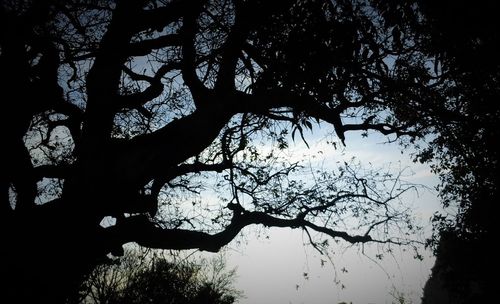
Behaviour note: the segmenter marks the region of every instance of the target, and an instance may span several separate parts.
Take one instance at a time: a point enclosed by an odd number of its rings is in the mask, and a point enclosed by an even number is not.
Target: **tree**
[[[419,38],[419,49],[424,58],[435,58],[429,61],[428,68],[434,69],[436,78],[432,80],[433,98],[416,99],[410,104],[411,110],[403,102],[391,105],[401,121],[424,123],[430,139],[429,144],[421,149],[416,158],[420,161],[431,163],[434,171],[441,179],[439,194],[444,207],[451,211],[452,216],[439,213],[434,216],[435,234],[429,242],[435,251],[437,260],[424,294],[424,303],[480,303],[493,297],[493,281],[488,279],[495,275],[492,270],[497,263],[492,240],[499,234],[495,216],[498,212],[499,190],[498,169],[499,151],[497,143],[500,112],[498,103],[500,62],[498,56],[500,37],[496,30],[500,26],[494,12],[499,8],[496,2],[485,1],[473,7],[462,1],[419,1],[417,15],[399,14],[403,9],[416,5],[409,1],[397,4],[389,2],[381,4],[385,10],[385,20]],[[414,79],[427,77],[427,71],[412,69]],[[439,292],[447,299],[437,299]]]
[[[442,183],[440,193],[444,207],[458,208],[456,217],[450,223],[440,222],[443,230],[452,229],[465,238],[480,238],[496,229],[495,219],[489,215],[495,210],[498,196],[498,179],[497,175],[499,152],[496,143],[499,134],[497,126],[500,116],[500,111],[497,100],[500,95],[498,88],[500,62],[497,54],[500,37],[495,29],[500,25],[492,12],[499,8],[496,2],[486,2],[472,8],[462,1],[424,1],[420,3],[422,19],[419,27],[409,26],[410,20],[400,20],[398,25],[413,28],[414,33],[421,36],[422,43],[421,50],[429,57],[434,57],[434,69],[441,75],[433,85],[440,96],[412,104],[413,111],[407,111],[406,120],[427,120],[432,137],[429,146],[425,147],[417,157],[422,162],[428,161],[433,162],[433,169],[441,177]],[[468,20],[467,25],[461,20]],[[405,120],[402,115],[400,119]]]
[[[499,268],[493,241],[498,233],[498,226],[495,218],[498,213],[499,189],[498,170],[499,150],[496,142],[499,137],[498,126],[500,115],[498,100],[500,96],[499,83],[500,62],[497,55],[500,38],[496,30],[500,24],[492,12],[499,8],[498,3],[484,2],[472,8],[464,3],[446,1],[439,3],[424,1],[423,6],[427,21],[425,30],[428,34],[428,52],[439,58],[442,71],[446,75],[443,79],[443,94],[447,101],[433,116],[437,133],[430,146],[419,155],[423,161],[434,161],[434,169],[441,177],[440,193],[444,206],[455,211],[455,216],[451,218],[438,213],[435,218],[436,234],[432,241],[437,259],[431,277],[424,291],[424,303],[445,303],[432,297],[433,293],[442,293],[450,303],[480,303],[494,297],[493,269]],[[468,20],[467,25],[460,20]]]
[[[226,271],[223,257],[215,258],[209,261],[203,259],[198,262],[187,259],[176,259],[162,253],[144,254],[128,250],[123,257],[116,261],[98,266],[89,276],[84,283],[80,292],[82,299],[82,303],[93,304],[136,303],[201,303],[228,304],[232,303],[241,296],[239,291],[235,290],[232,286],[236,270]]]
[[[397,235],[391,235],[393,228],[409,235],[416,230],[406,209],[391,204],[413,187],[381,172],[366,172],[354,164],[341,164],[335,171],[318,172],[284,157],[290,141],[306,141],[307,132],[320,123],[330,126],[335,145],[345,144],[346,131],[381,132],[395,140],[406,137],[412,140],[426,133],[427,120],[408,119],[413,104],[435,101],[438,92],[433,85],[440,75],[428,69],[428,56],[418,48],[422,41],[390,19],[398,15],[377,1],[263,1],[259,0],[133,1],[22,1],[6,0],[1,3],[0,67],[4,118],[0,127],[4,131],[5,161],[1,173],[2,209],[1,228],[4,247],[4,296],[26,302],[63,303],[95,266],[106,260],[106,254],[121,255],[123,243],[135,242],[144,247],[181,250],[195,248],[215,252],[232,240],[244,227],[255,224],[304,229],[317,249],[328,243],[315,240],[313,231],[352,243],[406,243]],[[415,16],[412,5],[396,7],[401,16]],[[100,221],[111,215],[117,223],[103,227]],[[211,184],[213,195],[202,195]]]

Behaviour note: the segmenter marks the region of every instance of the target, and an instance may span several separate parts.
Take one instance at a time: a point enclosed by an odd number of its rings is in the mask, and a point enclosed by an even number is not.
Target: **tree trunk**
[[[99,255],[97,234],[90,229],[81,229],[77,223],[69,224],[74,219],[58,219],[51,216],[47,218],[37,212],[36,217],[27,215],[22,219],[14,219],[13,223],[3,228],[5,238],[3,244],[2,260],[5,265],[2,269],[2,298],[10,300],[3,303],[69,303],[69,299],[76,298],[79,286],[85,276],[98,262]]]

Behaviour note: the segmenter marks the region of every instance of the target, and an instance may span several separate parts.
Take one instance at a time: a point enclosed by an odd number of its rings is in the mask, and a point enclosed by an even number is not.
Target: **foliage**
[[[482,238],[484,233],[495,230],[494,218],[490,216],[492,211],[497,210],[498,192],[498,162],[499,156],[496,141],[499,137],[497,125],[500,118],[500,111],[497,100],[500,96],[499,83],[500,62],[497,55],[500,38],[495,29],[499,26],[497,18],[492,14],[498,7],[498,3],[486,2],[472,8],[463,1],[420,1],[415,14],[405,14],[395,15],[396,11],[406,11],[417,4],[405,0],[402,4],[381,3],[388,13],[383,19],[406,32],[401,35],[414,35],[418,44],[419,56],[413,56],[413,60],[427,60],[427,64],[421,70],[403,66],[399,69],[406,74],[411,86],[423,79],[430,81],[428,87],[418,91],[425,96],[432,94],[432,98],[415,98],[411,104],[394,103],[395,113],[400,119],[409,123],[417,121],[426,125],[428,145],[422,147],[416,158],[422,162],[431,162],[434,172],[441,176],[440,195],[444,206],[455,210],[455,217],[450,219],[438,214],[435,219],[437,232],[453,229],[465,238]]]
[[[420,1],[423,22],[415,30],[423,36],[422,51],[435,58],[434,69],[442,75],[433,85],[441,92],[439,102],[431,104],[420,103],[415,105],[409,119],[427,118],[432,128],[431,142],[416,156],[420,161],[432,163],[433,169],[441,177],[440,197],[449,214],[436,214],[434,218],[435,234],[429,243],[434,249],[437,259],[430,279],[424,291],[424,303],[441,303],[438,297],[443,296],[453,303],[479,303],[493,297],[493,281],[489,279],[495,275],[491,270],[498,267],[493,241],[498,232],[496,216],[499,211],[498,147],[500,112],[498,100],[500,96],[500,63],[498,55],[500,39],[497,29],[500,25],[494,13],[499,7],[497,2],[484,2],[472,7],[463,1]]]
[[[197,262],[188,259],[172,258],[160,253],[143,255],[129,250],[119,260],[97,266],[83,284],[80,293],[83,299],[82,303],[93,304],[136,303],[201,303],[228,304],[232,303],[241,296],[240,292],[231,287],[235,277],[235,270],[226,271],[222,255],[209,261],[204,259]]]
[[[458,22],[451,20],[448,15],[441,16],[443,8],[438,5],[436,9],[430,3],[429,22],[431,27],[435,28],[430,37],[432,45],[442,46],[443,70],[448,74],[447,79],[449,86],[450,117],[438,117],[441,123],[438,136],[433,143],[433,153],[439,162],[434,169],[442,175],[443,185],[441,191],[445,206],[459,202],[455,230],[465,238],[480,238],[496,230],[495,221],[491,214],[498,210],[497,204],[499,193],[497,177],[499,152],[496,142],[499,136],[497,124],[500,119],[500,109],[498,104],[499,90],[500,62],[497,55],[500,36],[495,32],[499,22],[490,12],[498,7],[498,3],[491,3],[476,7],[470,10],[459,3],[452,7],[454,15],[470,21],[474,25],[465,30]],[[456,37],[453,42],[447,41],[452,37]]]
[[[319,251],[327,241],[315,241],[315,233],[351,243],[411,244],[410,238],[417,230],[406,207],[401,204],[402,194],[415,188],[387,172],[364,170],[354,163],[337,163],[336,168],[317,168],[289,154],[291,142],[307,142],[308,131],[327,125],[335,146],[346,145],[345,132],[379,132],[388,136],[388,140],[411,144],[426,134],[441,132],[432,114],[450,102],[450,81],[441,66],[441,59],[428,50],[427,36],[419,32],[423,14],[413,1],[393,2],[378,1],[314,0],[299,1],[225,0],[168,1],[6,0],[0,5],[1,35],[0,71],[5,113],[12,119],[0,121],[5,134],[6,162],[1,181],[2,200],[1,229],[7,248],[5,260],[12,262],[5,273],[7,296],[20,297],[19,302],[43,301],[62,304],[68,293],[79,285],[80,280],[110,253],[119,255],[125,243],[135,242],[147,248],[219,250],[231,241],[243,228],[252,224],[303,229]],[[114,217],[117,223],[101,226],[102,219]],[[34,247],[44,252],[32,255]]]

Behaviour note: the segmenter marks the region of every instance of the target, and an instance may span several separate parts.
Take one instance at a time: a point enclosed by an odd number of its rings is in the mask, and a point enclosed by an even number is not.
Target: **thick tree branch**
[[[386,135],[394,134],[398,137],[405,135],[416,136],[421,135],[417,130],[413,130],[409,129],[409,126],[397,126],[389,124],[383,123],[370,123],[368,120],[360,124],[345,124],[343,127],[345,131],[357,131],[364,130],[362,131],[374,130]]]
[[[117,94],[121,79],[122,71],[122,67],[125,63],[128,57],[127,50],[131,38],[136,32],[131,22],[137,14],[137,10],[140,5],[138,2],[120,1],[114,11],[112,19],[105,34],[101,40],[94,62],[87,75],[86,83],[88,99],[86,108],[85,123],[82,136],[84,143],[84,148],[87,149],[93,146],[101,146],[106,144],[109,140],[112,129],[114,112],[116,105]]]
[[[150,86],[145,89],[144,91],[128,95],[123,95],[118,97],[117,108],[136,108],[140,107],[146,103],[161,95],[162,91],[163,93],[164,86],[161,81],[162,77],[169,72],[178,68],[179,68],[179,64],[175,62],[171,62],[173,63],[166,64],[159,68],[154,77],[138,74],[133,71],[124,65],[123,70],[132,80],[139,81],[146,81],[150,83]]]
[[[351,243],[364,243],[374,240],[368,235],[359,236],[357,235],[352,236],[347,233],[316,225],[301,218],[287,219],[277,218],[263,212],[250,212],[246,211],[237,204],[231,204],[227,207],[233,211],[234,215],[230,223],[223,231],[213,234],[203,232],[181,229],[164,229],[151,222],[146,216],[136,216],[127,218],[117,225],[107,229],[108,236],[114,244],[123,244],[129,242],[136,242],[140,245],[150,248],[175,249],[198,249],[212,252],[216,252],[233,240],[236,236],[244,227],[254,224],[258,224],[270,227],[276,227],[303,228],[307,227],[335,238],[341,238]]]
[[[250,23],[250,16],[254,16],[253,14],[249,14],[248,10],[253,6],[236,1],[235,4],[235,23],[232,27],[227,39],[223,47],[222,53],[222,57],[215,87],[216,91],[228,91],[230,92],[234,90],[235,73],[236,65],[241,53],[241,49],[246,38]]]
[[[182,76],[185,83],[189,88],[195,104],[198,108],[203,107],[203,104],[207,104],[206,100],[204,100],[210,92],[203,84],[198,77],[196,71],[197,66],[196,59],[196,54],[195,39],[198,28],[197,20],[198,15],[201,11],[201,4],[199,0],[190,11],[183,16],[183,25],[181,30],[183,39],[182,44],[182,64],[181,66]]]
[[[239,102],[231,105],[235,111],[243,113],[248,112],[259,114],[267,115],[269,110],[273,108],[288,107],[297,111],[302,111],[309,116],[331,123],[334,127],[337,134],[342,141],[342,143],[345,139],[344,132],[345,131],[340,117],[341,111],[336,108],[331,108],[321,104],[308,96],[298,96],[287,91],[278,89],[271,92],[251,94],[252,95],[241,92],[237,92],[237,97]]]
[[[418,131],[412,130],[406,125],[397,126],[383,123],[371,123],[374,117],[370,117],[360,124],[344,124],[340,118],[342,111],[350,107],[355,107],[358,103],[345,103],[341,104],[337,107],[332,108],[320,103],[313,98],[308,96],[298,96],[282,90],[276,90],[272,92],[252,94],[248,94],[241,92],[237,92],[237,96],[239,102],[232,105],[234,111],[244,113],[249,112],[269,116],[268,110],[274,108],[287,107],[304,112],[308,116],[316,118],[332,124],[339,138],[344,142],[345,138],[344,133],[348,131],[363,130],[375,130],[380,132],[385,135],[395,134],[399,137],[405,135],[415,136],[419,134]],[[361,103],[366,103],[366,100]]]
[[[39,180],[43,178],[57,178],[64,179],[68,177],[71,173],[72,167],[71,165],[40,165],[42,166],[34,167],[33,169],[33,173],[36,179]]]
[[[293,4],[293,1],[285,0],[276,0],[267,2],[251,2],[235,1],[235,22],[230,31],[227,40],[223,46],[222,57],[216,84],[216,89],[233,91],[234,87],[235,73],[237,61],[241,57],[244,50],[249,48],[249,44],[245,42],[249,31],[257,26],[259,26],[274,14],[285,11]]]
[[[135,184],[142,185],[153,178],[166,175],[170,176],[169,172],[172,170],[176,172],[178,164],[183,163],[189,158],[197,155],[210,145],[219,134],[231,117],[231,114],[211,108],[207,108],[203,110],[197,110],[191,114],[171,122],[164,127],[152,133],[138,136],[127,142],[118,143],[116,147],[116,152],[109,161],[114,163],[118,171],[118,179],[123,180],[127,180]]]
[[[221,172],[224,170],[231,168],[231,164],[232,165],[230,161],[226,161],[224,162],[211,164],[207,164],[199,162],[195,162],[190,164],[183,164],[179,165],[175,171],[175,176],[179,176],[184,175],[188,173],[214,172]]]
[[[16,211],[25,211],[33,208],[35,204],[35,198],[37,194],[36,180],[32,173],[33,168],[30,155],[24,144],[20,139],[9,147],[11,151],[16,153],[12,155],[6,154],[9,164],[5,167],[3,169],[8,181],[10,181],[14,187],[17,193]]]
[[[155,177],[151,190],[152,195],[156,197],[159,193],[162,187],[167,183],[173,179],[180,176],[190,173],[213,172],[217,172],[219,173],[227,169],[231,168],[232,164],[230,161],[223,161],[223,162],[211,164],[207,164],[199,162],[196,162],[188,164],[182,164],[172,169],[167,172],[163,172],[163,176]]]

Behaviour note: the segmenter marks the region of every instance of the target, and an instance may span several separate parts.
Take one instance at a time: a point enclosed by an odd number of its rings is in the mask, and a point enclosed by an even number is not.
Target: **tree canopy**
[[[499,3],[486,1],[474,7],[462,2],[445,1],[441,2],[423,1],[423,11],[427,17],[426,30],[428,34],[427,49],[441,60],[448,89],[442,91],[446,99],[443,109],[435,118],[436,135],[430,146],[421,153],[421,161],[434,160],[433,169],[441,176],[440,195],[444,206],[453,211],[454,217],[438,214],[434,219],[437,237],[433,238],[437,260],[424,293],[424,303],[442,303],[446,301],[457,303],[480,303],[494,297],[493,272],[498,266],[493,241],[498,233],[496,219],[499,209],[499,188],[498,171],[499,149],[496,143],[499,137],[497,124],[500,120],[500,110],[498,100],[500,96],[499,85],[500,62],[498,56],[500,36],[496,30],[500,25],[493,12],[499,9]],[[432,298],[440,288],[446,291],[441,299]]]
[[[4,131],[5,159],[2,171],[2,235],[6,248],[8,295],[62,302],[68,295],[60,291],[74,289],[85,274],[109,254],[121,255],[123,243],[134,242],[149,248],[219,250],[247,226],[255,224],[304,229],[319,250],[326,243],[314,241],[314,231],[352,243],[405,243],[395,231],[410,234],[416,230],[405,207],[396,204],[403,193],[413,188],[385,172],[364,170],[352,162],[322,172],[287,157],[290,141],[307,141],[307,130],[329,125],[332,147],[346,144],[346,131],[377,132],[387,135],[389,140],[409,144],[427,134],[440,131],[437,117],[445,117],[463,98],[452,98],[460,79],[449,79],[449,57],[440,54],[440,39],[430,40],[431,17],[416,2],[291,0],[99,1],[3,1],[1,5],[0,68],[4,117],[0,127]],[[113,225],[100,225],[108,215],[117,219]]]

